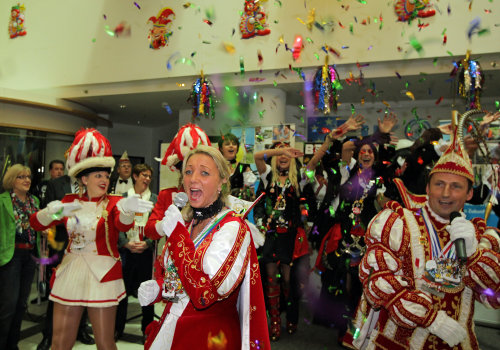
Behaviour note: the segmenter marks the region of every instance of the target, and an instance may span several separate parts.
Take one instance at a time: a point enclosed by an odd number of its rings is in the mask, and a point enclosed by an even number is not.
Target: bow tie
[[[128,180],[119,179],[119,184],[126,183],[128,183]]]

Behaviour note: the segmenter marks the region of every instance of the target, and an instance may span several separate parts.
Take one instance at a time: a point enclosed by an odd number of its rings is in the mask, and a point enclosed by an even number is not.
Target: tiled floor
[[[272,350],[324,350],[341,349],[336,342],[336,331],[322,326],[316,325],[311,322],[312,317],[306,301],[304,301],[301,308],[298,331],[295,335],[289,335],[283,329],[280,341],[272,344]],[[47,303],[43,301],[40,305],[34,304],[29,304],[28,308],[28,312],[22,325],[21,341],[19,344],[19,350],[35,350],[42,338],[41,329],[42,316],[46,309]],[[126,326],[123,338],[116,343],[119,350],[139,350],[144,348],[141,342],[142,335],[140,321],[140,316],[135,318],[133,317],[140,315],[140,307],[136,298],[130,297],[129,299],[128,318],[131,319]],[[476,333],[482,350],[492,350],[497,349],[500,342],[500,329],[476,326]],[[311,273],[310,282],[310,296],[314,297],[314,294],[319,291],[319,279],[317,275]],[[91,346],[82,344],[77,341],[74,347],[77,350],[90,350],[97,349],[95,345]],[[162,305],[160,303],[156,305],[155,311],[156,315],[161,315],[162,311]],[[37,296],[34,287],[29,301]]]

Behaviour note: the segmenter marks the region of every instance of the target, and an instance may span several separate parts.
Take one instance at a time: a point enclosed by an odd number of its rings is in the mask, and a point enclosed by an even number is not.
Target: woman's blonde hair
[[[190,157],[196,154],[205,154],[213,159],[218,171],[220,180],[222,181],[221,191],[219,197],[225,205],[228,196],[230,192],[230,185],[229,178],[231,174],[229,167],[226,160],[223,156],[219,150],[213,147],[204,145],[199,145],[198,147],[190,151],[186,156],[183,162],[182,170],[181,175],[180,182],[182,185],[186,166],[190,158]],[[192,220],[193,214],[192,209],[188,202],[182,211],[184,219],[188,221]]]
[[[30,176],[31,174],[31,169],[28,167],[21,164],[14,164],[7,170],[4,176],[2,184],[4,190],[10,190],[12,189],[17,176],[18,176],[22,173],[27,172]]]
[[[291,157],[288,172],[288,178],[290,181],[295,190],[297,195],[299,195],[298,177],[297,174],[298,174],[297,167],[296,159]],[[271,159],[272,178],[271,183],[274,183],[279,182],[279,172],[277,164],[277,158],[280,156],[273,156]]]

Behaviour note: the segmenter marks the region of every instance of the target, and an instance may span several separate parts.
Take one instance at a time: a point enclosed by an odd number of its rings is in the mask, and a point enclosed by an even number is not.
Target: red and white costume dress
[[[106,307],[118,305],[119,301],[125,297],[125,290],[122,275],[122,268],[117,246],[119,231],[126,232],[133,227],[134,215],[125,215],[119,211],[116,205],[122,196],[107,195],[98,199],[89,200],[85,193],[81,199],[77,194],[68,194],[62,200],[63,204],[78,201],[83,206],[72,216],[56,221],[44,210],[32,215],[30,219],[31,226],[37,230],[44,230],[53,225],[64,223],[69,235],[69,242],[62,261],[53,275],[53,283],[50,300],[66,305],[78,305],[92,307]]]
[[[223,348],[227,350],[238,349],[270,349],[265,306],[257,257],[250,231],[244,221],[233,212],[226,209],[220,212],[206,227],[193,242],[190,237],[191,225],[185,226],[179,223],[167,240],[162,254],[157,262],[156,279],[161,291],[156,301],[166,301],[166,306],[160,321],[153,322],[147,329],[148,338],[144,349],[190,349]]]
[[[500,308],[500,240],[496,230],[486,229],[484,220],[478,218],[472,219],[479,244],[477,251],[468,258],[463,271],[454,269],[455,259],[454,246],[446,229],[449,222],[435,214],[427,204],[421,209],[404,209],[396,202],[388,202],[385,207],[370,223],[366,237],[368,248],[360,268],[360,278],[364,286],[364,294],[359,306],[355,321],[356,333],[354,343],[357,348],[378,349],[451,349],[442,339],[429,332],[428,328],[436,318],[438,311],[442,310],[466,329],[467,337],[453,349],[480,349],[475,335],[473,317],[475,299],[490,308]],[[445,268],[436,270],[436,266]]]

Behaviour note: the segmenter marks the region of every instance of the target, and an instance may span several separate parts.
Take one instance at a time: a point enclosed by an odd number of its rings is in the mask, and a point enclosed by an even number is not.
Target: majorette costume
[[[170,144],[160,164],[168,166],[173,171],[177,171],[176,165],[180,165],[189,151],[195,148],[199,145],[206,145],[211,146],[211,142],[206,134],[201,128],[194,124],[189,123],[181,127]],[[169,187],[171,188],[162,189],[159,193],[157,201],[145,227],[145,233],[149,238],[157,240],[164,237],[158,233],[157,223],[163,219],[165,211],[173,202],[174,196],[179,192],[183,192],[182,187]]]
[[[78,201],[81,205],[81,209],[76,210],[74,216],[62,218],[49,214],[48,209],[42,210],[31,216],[30,221],[32,227],[38,230],[44,230],[52,225],[64,223],[69,235],[69,242],[63,259],[53,276],[53,283],[50,299],[55,302],[66,305],[78,305],[92,307],[105,307],[116,305],[125,295],[125,290],[122,278],[122,268],[118,251],[117,244],[120,231],[126,232],[133,227],[134,214],[125,214],[120,211],[117,204],[122,197],[105,195],[100,198],[89,199],[86,192],[82,195],[76,194],[68,194],[62,200],[63,204]],[[85,129],[77,132],[73,143],[69,150],[66,165],[70,177],[77,177],[82,171],[93,168],[101,169],[106,168],[112,169],[115,163],[109,142],[104,136],[94,129]]]
[[[179,223],[167,240],[162,255],[157,261],[156,278],[161,290],[156,301],[166,300],[167,304],[159,322],[153,322],[147,331],[148,337],[144,349],[203,349],[212,344],[224,344],[224,349],[270,349],[266,318],[266,313],[256,252],[250,231],[245,222],[232,211],[226,209],[219,212],[193,242],[190,237],[192,225],[185,226]]]
[[[476,300],[491,308],[500,308],[500,240],[496,231],[485,227],[484,219],[476,218],[472,220],[479,245],[475,253],[469,256],[465,264],[461,265],[455,257],[455,247],[447,230],[448,220],[440,217],[431,209],[428,202],[421,208],[405,209],[396,202],[389,202],[381,212],[370,222],[366,238],[368,248],[361,265],[359,275],[364,287],[364,293],[354,323],[353,331],[345,340],[358,348],[377,349],[451,349],[442,338],[435,335],[435,324],[445,328],[452,318],[466,331],[467,337],[453,349],[480,349],[474,333],[473,313]],[[472,166],[459,141],[456,137],[430,173],[447,173],[459,175],[473,181]]]

